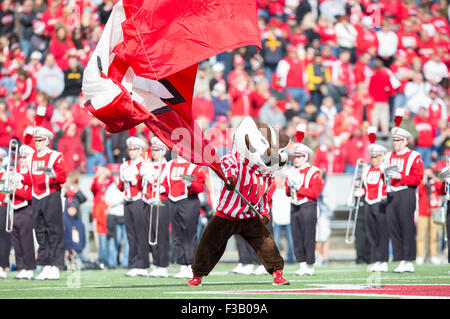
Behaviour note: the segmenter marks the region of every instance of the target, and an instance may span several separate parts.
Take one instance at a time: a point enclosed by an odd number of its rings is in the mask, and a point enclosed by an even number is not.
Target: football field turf
[[[56,281],[14,280],[15,272],[9,273],[7,280],[0,280],[0,299],[53,299],[132,299],[231,299],[274,298],[278,299],[287,298],[293,299],[310,298],[419,298],[450,298],[450,264],[416,266],[415,273],[396,274],[392,272],[397,263],[390,263],[388,273],[367,273],[367,265],[344,264],[340,263],[317,267],[315,275],[310,277],[294,276],[294,272],[298,269],[298,265],[285,265],[284,276],[290,281],[291,285],[276,286],[272,285],[273,278],[269,275],[238,275],[229,273],[237,264],[219,263],[209,276],[204,278],[200,287],[189,287],[183,286],[189,279],[176,279],[172,277],[179,269],[174,265],[169,267],[169,278],[125,277],[126,269],[104,270],[85,270],[78,272],[61,271],[61,279]]]

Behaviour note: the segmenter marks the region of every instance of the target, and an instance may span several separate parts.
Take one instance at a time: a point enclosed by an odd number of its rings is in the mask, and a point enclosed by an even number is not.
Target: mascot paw
[[[227,182],[225,184],[226,189],[230,191],[234,190],[235,188],[235,180],[231,177],[230,176],[227,180]]]

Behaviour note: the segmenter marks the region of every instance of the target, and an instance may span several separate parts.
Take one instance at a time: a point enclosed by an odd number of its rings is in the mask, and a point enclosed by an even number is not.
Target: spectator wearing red
[[[105,131],[100,122],[97,118],[91,116],[91,121],[90,125],[86,126],[83,131],[81,138],[83,144],[85,148],[86,160],[86,174],[94,174],[96,166],[102,166],[106,165],[105,152]]]
[[[339,112],[342,110],[342,97],[347,96],[353,92],[355,88],[355,82],[353,70],[353,67],[350,61],[351,54],[349,50],[342,50],[339,55],[339,59],[334,62],[332,66],[331,76],[331,80],[328,86],[328,93],[333,99]]]
[[[239,77],[243,76],[242,77],[248,78],[248,74],[245,70],[245,61],[242,56],[241,56],[237,54],[237,55],[234,56],[233,63],[234,69],[228,74],[227,81],[231,88],[232,87],[236,87],[240,81]]]
[[[373,71],[371,67],[370,68],[370,63],[372,59],[372,55],[368,52],[363,52],[360,56],[353,69],[355,82],[356,87],[359,83],[364,83],[368,88],[370,80],[370,79],[373,74]]]
[[[441,123],[444,124],[448,119],[447,114],[448,114],[447,110],[447,106],[445,102],[438,96],[438,90],[436,86],[432,86],[429,92],[429,97],[431,100],[431,102],[427,109],[427,114],[431,124],[434,128],[441,127]]]
[[[380,132],[389,133],[389,121],[390,117],[389,102],[389,96],[393,89],[391,84],[390,77],[383,68],[383,62],[380,58],[374,61],[374,73],[370,80],[369,87],[369,93],[372,98],[374,102],[374,106],[372,110],[370,115],[371,119],[371,125],[382,131]]]
[[[289,26],[281,17],[282,16],[275,16],[271,17],[268,23],[268,27],[274,27],[275,29],[276,34],[285,39],[287,39],[291,33],[291,30]]]
[[[63,5],[58,1],[49,1],[46,12],[43,12],[41,20],[46,24],[46,29],[50,34],[54,33],[56,29],[56,25],[63,22],[64,13],[63,12]]]
[[[375,55],[378,49],[378,40],[376,32],[372,27],[372,22],[370,17],[364,17],[361,22],[361,27],[357,28],[356,47],[356,53],[357,57],[361,57],[362,54],[366,52],[372,55]]]
[[[357,86],[356,92],[349,96],[349,100],[351,100],[353,104],[353,116],[357,121],[361,125],[366,121],[370,122],[370,117],[371,111],[373,107],[373,100],[369,94],[367,87],[364,83],[360,82]]]
[[[18,68],[17,71],[16,88],[19,92],[21,96],[21,100],[22,100],[27,104],[35,102],[37,92],[36,85],[36,81],[27,71],[22,68]]]
[[[12,92],[12,94],[11,94],[6,97],[7,105],[12,117],[16,123],[24,116],[25,116],[26,109],[27,107],[27,103],[21,99],[21,94],[19,90],[15,87]]]
[[[346,99],[343,104],[343,110],[336,115],[333,126],[333,132],[334,136],[341,136],[344,140],[349,137],[356,127],[358,127],[359,123],[353,115],[353,110],[354,102],[350,99]]]
[[[404,93],[405,89],[405,85],[412,79],[413,73],[411,66],[407,62],[406,52],[400,48],[397,53],[395,57],[394,62],[391,64],[390,69],[395,76],[400,82],[400,86],[396,90],[394,99],[393,104],[393,113],[394,115],[397,109],[404,106],[406,102],[406,98]]]
[[[281,78],[277,73],[273,73],[272,76],[272,83],[271,81],[270,91],[271,95],[275,97],[277,101],[277,107],[283,112],[285,112],[287,103],[291,100],[291,96],[288,90],[282,85],[281,84]]]
[[[331,75],[333,65],[334,65],[338,58],[334,55],[333,50],[333,48],[329,45],[323,45],[321,50],[322,60],[323,61],[322,64],[329,69]]]
[[[435,52],[435,43],[434,38],[429,35],[427,31],[423,30],[420,33],[420,34],[417,52],[419,57],[420,57],[422,64],[423,65],[428,61]]]
[[[308,38],[306,34],[304,34],[303,30],[301,25],[298,25],[294,26],[293,31],[289,36],[287,40],[287,42],[295,47],[306,47],[308,43]]]
[[[287,47],[288,55],[279,61],[276,69],[276,73],[280,76],[280,84],[285,87],[290,94],[292,98],[295,98],[299,103],[301,111],[302,110],[307,101],[309,96],[306,90],[306,69],[303,61],[299,58],[297,50],[295,46],[289,45]]]
[[[75,172],[84,173],[86,170],[86,159],[84,149],[80,137],[76,135],[77,131],[77,127],[75,123],[67,123],[65,130],[65,134],[59,139],[58,144],[58,151],[62,153],[64,158],[67,172]]]
[[[315,166],[324,171],[328,174],[336,174],[345,172],[345,155],[344,150],[340,142],[340,138],[335,136],[335,141],[334,146],[331,140],[324,143],[317,147],[314,154],[313,166]]]
[[[419,108],[419,111],[413,119],[418,135],[416,142],[416,146],[415,150],[420,153],[424,164],[424,167],[427,168],[431,167],[431,156],[433,144],[436,135],[437,127],[433,127],[432,123],[427,114],[427,108],[423,106]]]
[[[410,19],[403,21],[401,30],[399,30],[398,35],[399,42],[398,43],[398,48],[406,51],[409,50],[416,50],[419,44],[419,38],[417,34],[413,29],[413,25],[411,19]]]
[[[69,68],[69,61],[70,50],[74,47],[72,39],[68,36],[68,32],[65,26],[59,26],[50,41],[50,53],[54,54],[56,64],[57,64],[63,72]]]
[[[197,95],[194,96],[192,102],[192,115],[193,119],[197,119],[201,117],[203,117],[207,119],[210,124],[213,121],[214,117],[214,107],[210,97],[208,97],[204,89],[200,87],[197,91]]]
[[[19,118],[16,123],[16,126],[14,132],[14,136],[18,139],[23,143],[25,142],[24,139],[24,133],[25,129],[29,126],[34,127],[35,125],[36,108],[34,104],[31,104],[26,107],[26,110],[23,117]]]
[[[9,143],[12,137],[13,137],[14,127],[14,123],[10,116],[7,113],[7,107],[6,100],[2,99],[1,101],[0,99],[0,147],[3,148],[8,149],[9,147]]]
[[[345,151],[346,157],[346,164],[345,173],[353,173],[356,166],[357,161],[359,158],[363,158],[365,162],[369,162],[369,156],[367,147],[369,144],[367,137],[363,133],[363,129],[359,126],[354,129],[350,137],[344,144]]]
[[[321,15],[318,20],[317,27],[317,31],[320,37],[320,44],[323,45],[329,45],[330,47],[331,48],[335,50],[337,46],[336,42],[337,38],[335,28],[332,22],[326,15]]]
[[[441,13],[441,8],[440,4],[434,2],[431,6],[431,16],[432,14],[431,22],[435,28],[437,32],[437,33],[444,34],[450,34],[450,26],[448,21]]]
[[[207,135],[211,141],[212,144],[217,151],[219,156],[223,155],[228,152],[231,148],[232,144],[232,136],[231,132],[228,128],[228,121],[227,117],[223,115],[219,115],[216,119],[215,123],[208,131]]]

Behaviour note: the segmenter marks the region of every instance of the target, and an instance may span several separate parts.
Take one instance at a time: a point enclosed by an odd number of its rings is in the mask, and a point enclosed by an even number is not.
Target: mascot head
[[[254,118],[247,116],[240,122],[235,131],[233,138],[233,149],[238,152],[250,161],[250,163],[257,165],[264,171],[273,172],[284,166],[288,160],[288,151],[287,147],[289,142],[289,137],[285,134],[281,133],[265,123],[261,122]]]

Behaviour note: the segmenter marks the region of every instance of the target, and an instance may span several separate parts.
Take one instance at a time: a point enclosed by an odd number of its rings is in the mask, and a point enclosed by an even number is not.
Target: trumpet
[[[345,244],[352,244],[355,239],[355,232],[358,213],[360,202],[361,196],[355,196],[355,191],[361,191],[363,187],[362,174],[366,164],[365,164],[364,160],[360,158],[357,161],[353,177],[351,191],[350,195],[348,199],[347,205],[350,209],[348,218],[345,239]],[[356,202],[354,201],[356,197]]]
[[[161,174],[162,168],[163,150],[161,147],[160,152],[159,163],[157,177],[156,193],[155,197],[150,204],[150,211],[149,234],[149,239],[148,237],[149,244],[153,246],[158,244],[158,237],[159,219],[159,215],[160,207],[165,205],[160,199]],[[153,212],[153,207],[156,206],[156,210],[155,235],[153,240],[152,241],[153,234],[152,230]]]
[[[15,174],[17,174],[18,152],[19,142],[15,139],[11,139],[9,145],[8,155],[8,159],[7,166],[5,176],[4,189],[2,192],[6,194],[7,205],[6,218],[6,232],[11,233],[13,229],[14,215],[14,209],[15,195],[16,187]],[[12,159],[12,155],[13,151],[15,153]],[[11,168],[11,161],[13,161],[13,165]]]

